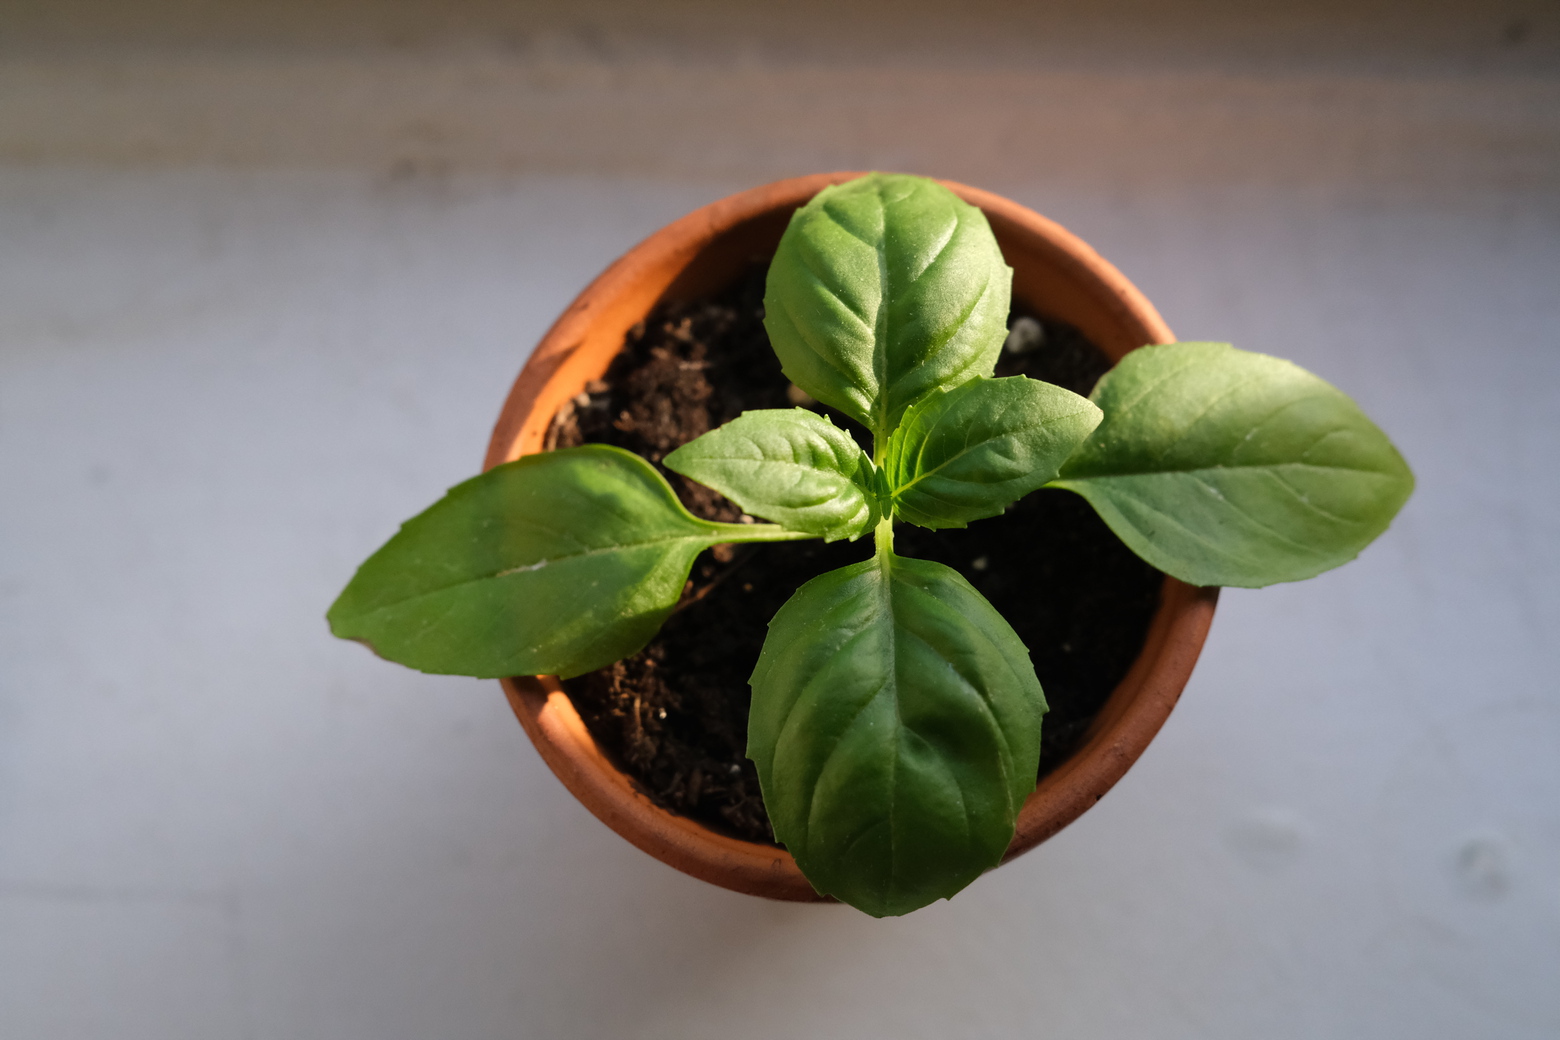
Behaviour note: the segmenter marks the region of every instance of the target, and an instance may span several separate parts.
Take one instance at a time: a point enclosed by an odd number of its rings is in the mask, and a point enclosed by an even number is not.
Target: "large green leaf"
[[[327,614],[334,635],[366,642],[380,656],[427,672],[492,677],[549,673],[568,677],[596,669],[637,651],[653,636],[678,599],[696,555],[719,542],[788,539],[806,536],[767,525],[715,524],[688,515],[662,477],[642,459],[615,447],[589,446],[523,457],[456,486],[439,502],[412,520],[365,562]]]
[[[959,528],[971,521],[1000,514],[1011,503],[1053,479],[1062,463],[1099,423],[1101,411],[1088,400],[1059,387],[1022,376],[999,379],[980,378],[948,391],[934,392],[911,408],[891,437],[884,465],[896,516],[927,528]]]
[[[1307,578],[1351,560],[1387,527],[1414,488],[1412,473],[1391,443],[1348,396],[1290,362],[1211,342],[1147,346],[1131,353],[1103,378],[1091,397],[1105,413],[1101,423],[1052,485],[1081,493],[1131,549],[1154,566],[1192,584],[1253,587]]]
[[[880,552],[872,559],[819,576],[801,587],[774,618],[754,674],[748,752],[757,766],[764,799],[777,836],[815,888],[875,916],[899,915],[952,895],[998,862],[1012,838],[1017,812],[1036,781],[1044,697],[1023,643],[990,604],[950,567]]]
[[[802,390],[865,423],[882,443],[908,407],[933,389],[956,385],[978,375],[990,375],[1005,335],[1012,277],[983,213],[935,182],[919,177],[875,173],[822,191],[792,217],[769,269],[765,301],[765,325],[787,376]]]
[[[781,523],[791,529],[819,535],[829,541],[857,537],[872,528],[878,520],[878,485],[873,464],[849,434],[818,414],[799,408],[750,411],[674,450],[663,461],[670,468],[724,494],[748,513]]]

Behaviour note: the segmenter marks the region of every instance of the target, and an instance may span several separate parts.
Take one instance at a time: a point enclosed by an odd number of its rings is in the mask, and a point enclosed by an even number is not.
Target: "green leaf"
[[[1351,560],[1387,527],[1414,488],[1413,474],[1391,443],[1348,396],[1290,362],[1212,342],[1140,347],[1103,378],[1091,397],[1105,413],[1101,423],[1052,485],[1081,493],[1131,549],[1154,566],[1192,584],[1252,587],[1307,578]]]
[[[802,586],[774,618],[753,677],[748,753],[757,765],[764,800],[777,835],[816,889],[878,917],[903,914],[955,893],[1001,860],[1025,797],[1035,786],[1045,701],[1025,647],[997,611],[956,572],[939,563],[903,558],[881,550],[873,559],[824,574]]]
[[[832,541],[842,538],[854,539],[872,528],[878,520],[877,481],[872,463],[850,435],[821,415],[799,408],[750,411],[668,454],[663,462],[670,468],[724,494],[747,512]]]
[[[1012,277],[983,213],[935,182],[912,176],[876,173],[825,189],[794,214],[769,268],[765,300],[765,325],[786,374],[800,389],[866,424],[882,444],[908,407],[931,391],[991,373],[1005,335]]]
[[[457,485],[439,502],[410,521],[363,565],[327,614],[334,635],[367,643],[378,655],[426,672],[491,677],[539,674],[573,676],[601,667],[643,648],[675,605],[699,551],[719,542],[792,539],[806,536],[766,525],[715,524],[688,515],[662,477],[646,461],[618,448],[597,445],[527,456]]]
[[[1059,387],[1022,376],[997,379],[977,379],[951,390],[934,393],[911,408],[891,437],[884,464],[896,516],[927,528],[961,528],[971,521],[999,514],[1010,504],[1054,478],[1061,464],[1100,422],[1101,411],[1088,400]]]

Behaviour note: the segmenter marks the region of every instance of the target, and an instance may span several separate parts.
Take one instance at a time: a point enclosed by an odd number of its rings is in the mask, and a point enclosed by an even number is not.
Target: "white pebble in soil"
[[[1031,317],[1020,317],[1015,321],[1004,342],[1004,351],[1014,355],[1022,355],[1030,353],[1044,345],[1045,337],[1043,326]]]

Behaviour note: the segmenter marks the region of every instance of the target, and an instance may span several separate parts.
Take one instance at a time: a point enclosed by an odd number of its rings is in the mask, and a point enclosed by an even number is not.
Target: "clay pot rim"
[[[755,218],[797,208],[824,186],[860,176],[854,172],[836,172],[782,180],[732,195],[695,210],[654,233],[616,260],[581,292],[540,341],[517,378],[494,428],[484,470],[541,448],[541,438],[557,407],[600,371],[586,372],[576,363],[586,354],[621,348],[625,312],[647,313],[681,270],[725,235]],[[821,900],[785,850],[729,837],[654,804],[598,747],[555,677],[521,677],[500,680],[515,714],[551,770],[592,813],[634,845],[683,872],[735,891],[793,901]],[[1170,713],[1196,661],[1212,619],[1218,589],[1192,587],[1168,576],[1143,649],[1069,759],[1044,777],[1024,805],[1004,863],[1052,836],[1099,800],[1142,753]],[[1000,240],[1017,234],[1092,296],[1092,304],[1137,332],[1138,343],[1173,342],[1173,335],[1150,303],[1124,276],[1081,240],[1052,221],[1006,198],[954,182],[941,182],[986,213]],[[615,348],[592,330],[602,320],[615,325]],[[620,303],[637,298],[643,308]]]

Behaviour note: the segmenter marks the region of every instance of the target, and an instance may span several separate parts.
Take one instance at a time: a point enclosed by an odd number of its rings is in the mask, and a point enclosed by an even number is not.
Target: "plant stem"
[[[721,537],[711,539],[711,544],[749,542],[763,542],[801,540],[820,537],[815,534],[791,530],[775,524],[737,524],[710,522],[712,533]]]
[[[893,518],[885,516],[877,525],[874,530],[874,537],[876,553],[880,558],[892,554],[893,546]]]

